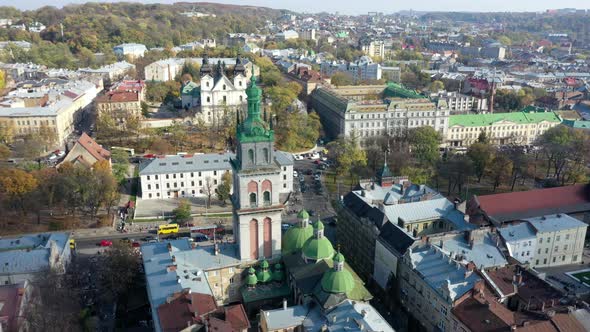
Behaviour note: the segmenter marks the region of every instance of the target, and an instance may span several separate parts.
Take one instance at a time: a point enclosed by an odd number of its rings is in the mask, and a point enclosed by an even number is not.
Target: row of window
[[[578,260],[578,255],[574,255],[572,258],[572,262],[577,262]],[[554,256],[552,259],[552,263],[556,263],[557,259],[558,258]],[[564,255],[562,256],[561,257],[561,261],[564,262],[565,262],[566,258],[566,256]],[[543,265],[547,264],[547,258],[544,258],[543,261]],[[538,258],[535,263],[535,265],[539,265],[540,261]]]
[[[152,185],[148,183],[147,187],[148,191],[152,189]],[[173,188],[178,188],[178,183],[176,182],[173,183]],[[217,179],[213,179],[213,184],[215,185],[219,184],[218,183]],[[198,183],[200,187],[201,186],[203,185],[203,181],[201,180],[200,179]],[[191,181],[191,187],[194,187],[195,185],[195,181]],[[156,183],[155,186],[155,190],[159,189],[159,184]],[[166,183],[166,188],[171,188],[170,183]],[[181,188],[184,187],[184,182],[180,182],[180,186]]]
[[[379,119],[383,118],[383,119],[387,118],[387,113],[379,113],[375,114],[369,113],[371,114],[360,114],[358,117],[354,114],[350,114],[350,120],[361,119],[359,120],[366,119]],[[407,117],[411,118],[418,117],[433,117],[437,115],[435,111],[430,112],[408,112]],[[392,112],[388,113],[390,119],[395,117],[399,118],[406,117],[406,112]],[[441,111],[439,116],[444,116],[448,115],[448,112]]]
[[[33,125],[48,125],[50,124],[50,120],[42,120],[36,121],[38,120],[33,120]],[[31,125],[31,120],[17,120],[16,122],[18,126],[23,125]],[[56,124],[55,120],[51,120],[51,124],[55,125]]]
[[[556,242],[560,241],[561,237],[561,235],[556,235],[555,239],[555,243]],[[565,240],[569,240],[570,238],[570,234],[566,234],[565,236]],[[549,243],[551,242],[551,238],[549,237],[547,237],[546,240],[547,243]],[[543,238],[539,238],[539,243],[542,244],[543,242]]]
[[[177,177],[177,173],[173,173],[173,174],[165,174],[165,179],[170,179],[170,175],[172,176],[172,179],[176,179]],[[189,174],[191,178],[195,176],[195,173],[197,174],[197,177],[201,177],[202,176],[202,172],[191,172]],[[184,173],[178,173],[179,174],[179,178],[184,178]],[[146,178],[148,181],[151,180],[151,176],[147,174]],[[159,179],[159,175],[155,174],[157,175],[154,175],[154,179],[157,180]],[[217,176],[217,171],[213,171],[213,176]],[[173,163],[172,163],[173,165],[175,164]]]

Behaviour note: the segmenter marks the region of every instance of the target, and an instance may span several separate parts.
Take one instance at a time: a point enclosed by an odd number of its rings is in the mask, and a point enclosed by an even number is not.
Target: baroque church
[[[207,125],[213,125],[221,123],[232,118],[236,111],[242,110],[246,104],[246,97],[247,79],[245,61],[238,54],[235,64],[231,70],[227,70],[225,62],[219,60],[217,64],[210,64],[207,56],[203,57],[200,69],[200,86],[196,83],[188,79],[182,82],[181,91],[181,103],[183,109],[196,109],[195,118],[201,120]]]

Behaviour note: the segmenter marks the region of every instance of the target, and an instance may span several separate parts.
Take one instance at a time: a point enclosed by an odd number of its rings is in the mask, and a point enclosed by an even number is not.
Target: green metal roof
[[[348,270],[344,269],[340,271],[336,271],[332,269],[326,272],[323,276],[321,282],[322,289],[326,292],[331,293],[348,293],[352,291],[355,286],[355,282],[351,274]]]
[[[332,245],[330,241],[325,237],[317,238],[319,237],[312,237],[307,240],[304,245],[302,250],[304,258],[315,260],[327,259],[331,259],[334,254],[334,250]]]
[[[563,123],[564,125],[577,129],[590,129],[590,121],[578,120],[564,120]]]
[[[277,263],[274,268],[274,271],[272,275],[272,279],[275,281],[283,281],[285,276],[284,273],[282,266],[280,263]]]
[[[305,209],[301,209],[297,216],[298,219],[309,219],[309,214]]]
[[[241,288],[241,293],[244,303],[250,303],[270,299],[279,299],[288,298],[291,293],[291,289],[287,283],[281,283],[279,284],[270,284],[263,287],[249,288],[245,286]]]
[[[250,267],[248,270],[248,275],[246,279],[246,284],[249,286],[254,286],[256,285],[258,280],[255,274],[255,272],[254,268]]]
[[[401,84],[396,83],[392,82],[388,82],[386,88],[383,93],[385,98],[386,97],[408,98],[411,99],[423,99],[427,97],[420,94],[414,90],[407,89],[406,87]]]
[[[302,249],[307,240],[313,237],[313,228],[308,224],[304,227],[299,226],[301,225],[296,225],[287,230],[282,240],[282,250],[283,254],[287,254],[298,251]]]
[[[323,222],[320,221],[322,220],[318,220],[315,224],[314,222],[313,228],[319,230],[323,230],[325,227],[323,223]]]
[[[248,116],[244,121],[237,126],[237,137],[240,142],[268,142],[274,140],[274,132],[260,116],[260,102],[262,94],[262,90],[256,85],[256,78],[252,74],[251,83],[246,90],[248,105]]]
[[[264,260],[261,265],[261,269],[256,273],[256,276],[258,280],[258,282],[264,283],[268,282],[272,280],[272,276],[271,274],[268,270],[269,265],[267,261],[265,260]]]
[[[195,83],[195,82],[190,81],[186,84],[183,84],[181,87],[181,95],[191,95],[196,96],[200,95],[200,86]]]
[[[544,121],[549,122],[555,122],[560,123],[561,121],[560,117],[555,112],[539,112],[535,113],[519,112],[514,112],[510,113],[472,114],[450,115],[449,127],[455,126],[472,127],[480,127],[492,125],[497,122],[506,121],[516,124],[524,124],[539,123]]]

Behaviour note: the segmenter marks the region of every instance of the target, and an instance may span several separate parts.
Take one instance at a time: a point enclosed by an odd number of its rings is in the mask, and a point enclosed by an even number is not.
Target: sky
[[[420,11],[474,11],[479,12],[484,11],[488,12],[507,11],[543,11],[556,8],[567,8],[590,9],[590,1],[586,0],[494,0],[422,0],[414,2],[410,1],[388,0],[211,0],[210,2],[226,3],[244,5],[264,6],[281,9],[288,9],[299,12],[319,12],[324,11],[332,13],[337,11],[342,14],[364,14],[370,11],[389,13],[410,9]],[[0,0],[0,5],[14,6],[20,9],[33,9],[49,4],[60,7],[67,4],[76,3],[84,3],[89,0],[21,0],[16,2],[12,0]],[[146,3],[175,3],[183,0],[125,0]],[[105,2],[117,2],[111,0]]]

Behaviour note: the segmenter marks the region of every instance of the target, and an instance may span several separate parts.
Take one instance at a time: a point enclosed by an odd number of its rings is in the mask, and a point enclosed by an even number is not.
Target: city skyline
[[[370,11],[389,13],[407,10],[426,11],[443,11],[488,12],[505,12],[509,11],[518,12],[541,12],[550,9],[568,8],[589,9],[587,2],[576,0],[567,0],[558,2],[543,0],[538,1],[526,0],[517,2],[506,0],[500,0],[493,3],[485,3],[463,0],[455,0],[443,2],[428,0],[418,3],[414,3],[410,6],[406,3],[395,3],[385,0],[370,0],[361,2],[353,1],[343,6],[342,2],[334,0],[326,0],[319,3],[313,0],[217,0],[211,2],[227,4],[259,6],[281,9],[286,9],[298,12],[338,12],[342,14],[364,14]],[[24,0],[17,3],[0,4],[11,6],[24,10],[36,9],[48,4],[41,0]],[[56,0],[51,3],[52,6],[62,7],[69,4],[82,4],[89,1],[83,0]],[[176,0],[130,0],[127,2],[173,4]],[[120,2],[118,1],[106,0],[101,2]]]

